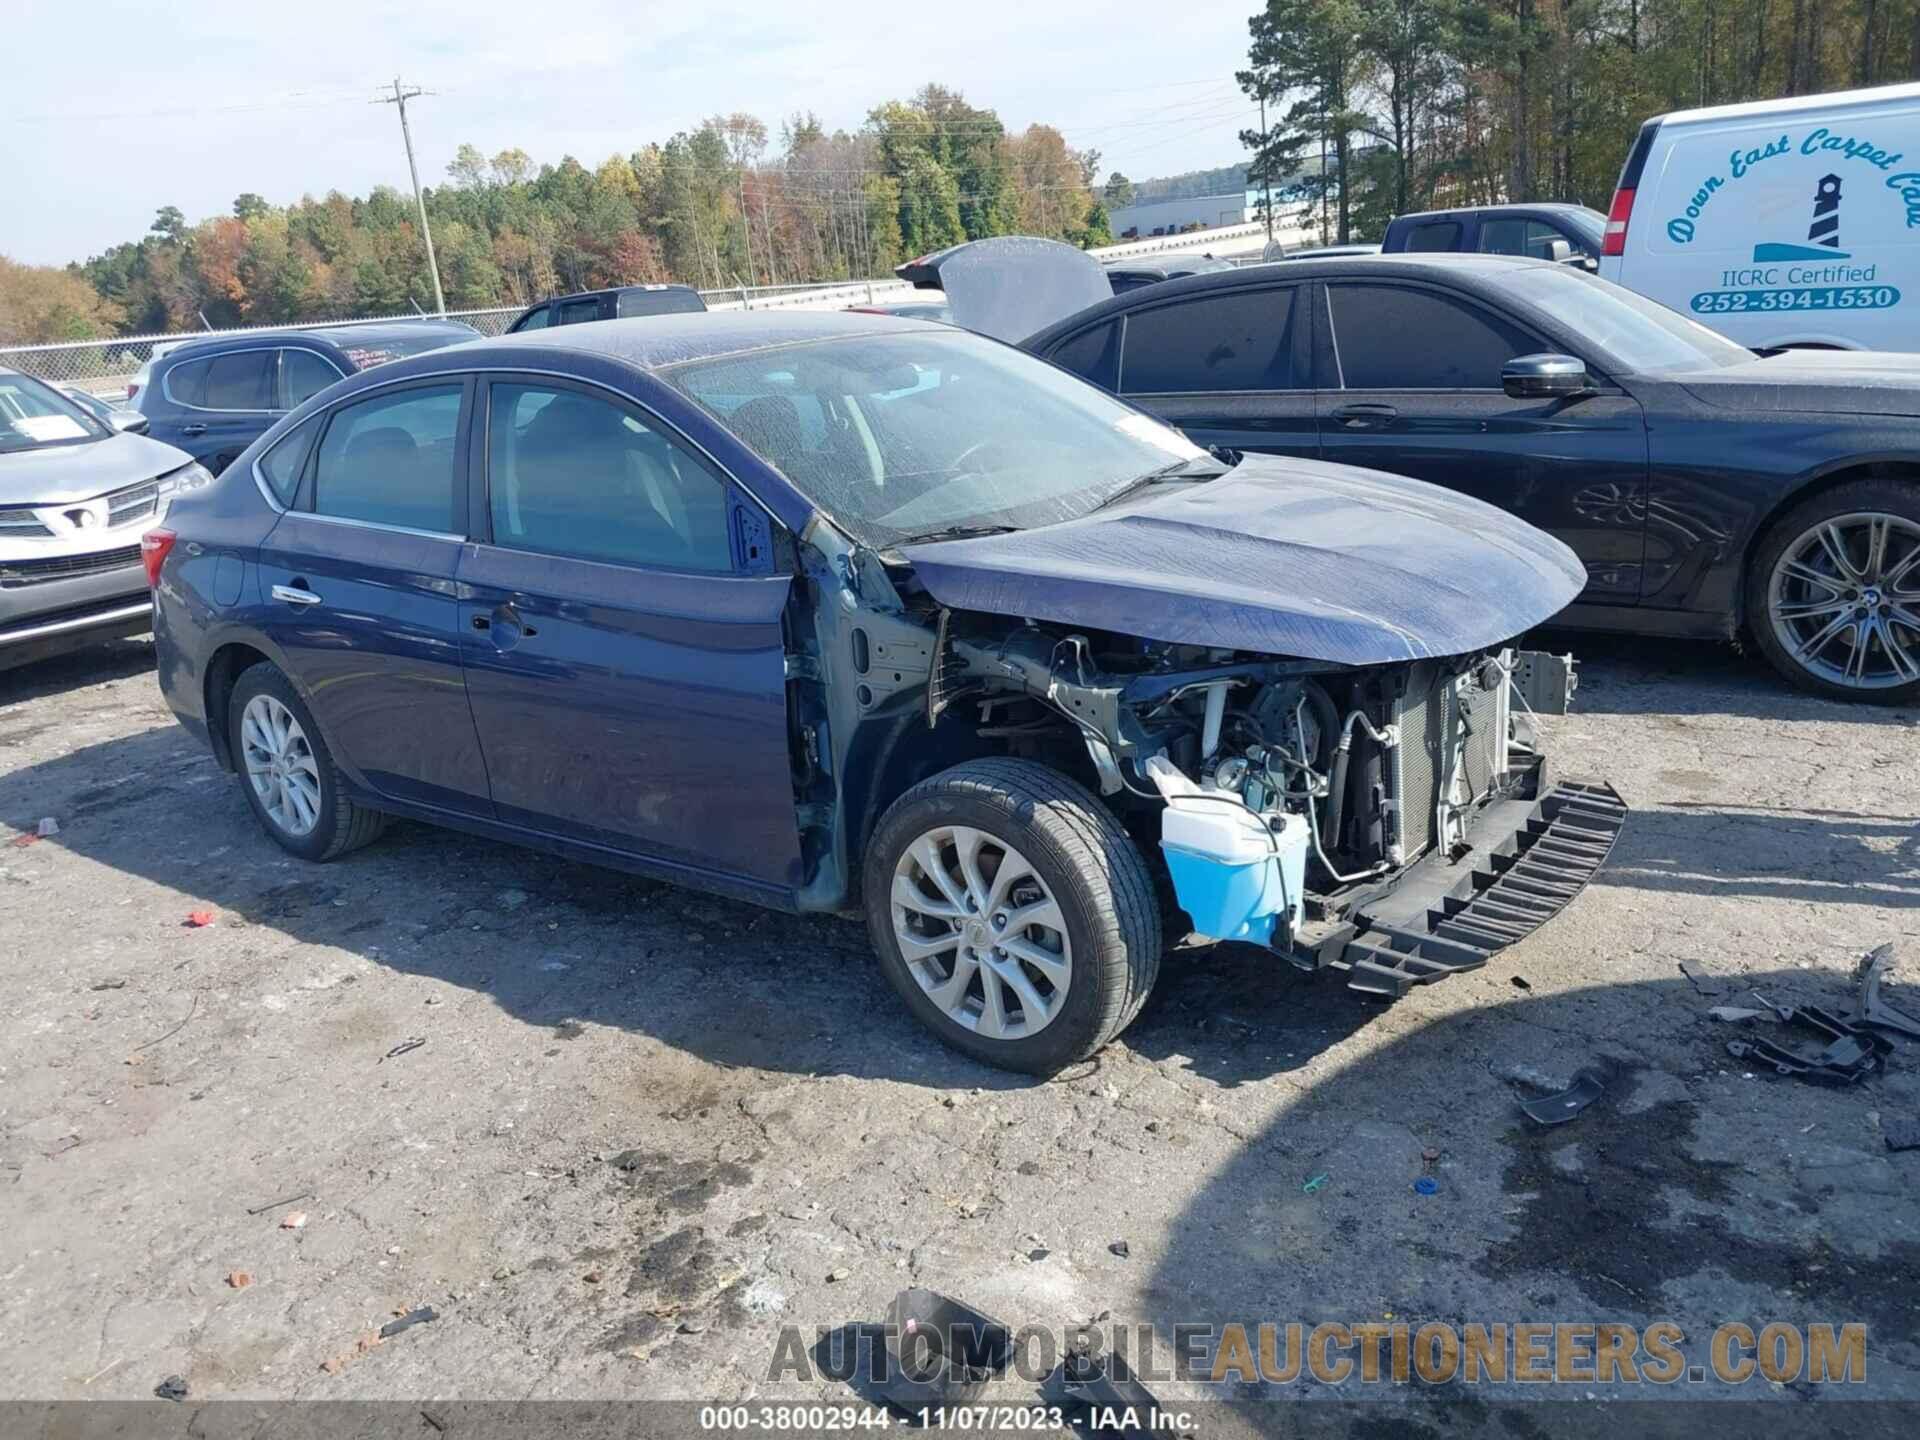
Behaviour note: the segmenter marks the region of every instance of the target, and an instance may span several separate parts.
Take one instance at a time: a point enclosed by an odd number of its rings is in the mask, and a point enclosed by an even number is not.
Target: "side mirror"
[[[1585,393],[1593,387],[1583,361],[1563,354],[1542,353],[1517,357],[1507,362],[1502,371],[1503,388],[1506,394],[1517,399],[1540,398],[1565,398]]]
[[[1558,264],[1568,263],[1572,255],[1572,251],[1570,243],[1564,239],[1556,239],[1549,242],[1547,258],[1552,262]]]
[[[114,409],[109,412],[109,423],[116,432],[144,435],[150,430],[150,418],[143,413],[137,411],[121,409]]]

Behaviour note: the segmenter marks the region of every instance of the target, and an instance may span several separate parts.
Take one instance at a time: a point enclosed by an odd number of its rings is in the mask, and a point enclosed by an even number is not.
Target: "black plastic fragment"
[[[1856,1026],[1869,1026],[1890,1031],[1912,1039],[1920,1039],[1920,1022],[1881,999],[1880,989],[1884,974],[1892,959],[1893,945],[1889,942],[1874,949],[1867,957],[1861,987],[1859,1003],[1851,1022]]]
[[[157,1398],[178,1402],[184,1400],[189,1394],[188,1382],[182,1375],[169,1375],[158,1384],[153,1392]]]
[[[1804,1079],[1812,1083],[1836,1086],[1852,1085],[1880,1069],[1883,1058],[1892,1049],[1892,1041],[1813,1006],[1802,1006],[1789,1009],[1774,1007],[1783,1024],[1808,1031],[1829,1041],[1823,1050],[1813,1053],[1795,1051],[1768,1039],[1728,1042],[1729,1055],[1770,1068],[1776,1074]]]
[[[886,1340],[889,1372],[878,1388],[885,1401],[908,1413],[926,1406],[961,1404],[978,1398],[1012,1361],[1013,1337],[1010,1327],[959,1301],[919,1286],[900,1291],[889,1307]]]
[[[1520,1108],[1527,1117],[1542,1126],[1556,1125],[1572,1120],[1605,1092],[1605,1079],[1598,1072],[1589,1069],[1580,1071],[1566,1090],[1521,1102]]]
[[[381,1327],[379,1334],[380,1338],[385,1339],[399,1334],[417,1325],[438,1319],[437,1311],[432,1306],[423,1306],[389,1322]]]
[[[1069,1348],[1055,1375],[1064,1401],[1085,1406],[1092,1417],[1117,1420],[1132,1415],[1132,1424],[1092,1424],[1088,1427],[1096,1433],[1173,1436],[1177,1433],[1166,1428],[1157,1396],[1133,1374],[1121,1354],[1114,1350],[1098,1358],[1085,1348]]]

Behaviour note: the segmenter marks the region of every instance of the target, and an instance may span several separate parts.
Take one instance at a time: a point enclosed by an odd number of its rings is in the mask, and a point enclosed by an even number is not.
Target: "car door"
[[[226,352],[177,364],[164,375],[165,396],[179,411],[175,429],[164,437],[186,451],[217,475],[277,418],[273,400],[277,351],[271,346]]]
[[[1595,392],[1569,399],[1513,399],[1502,389],[1502,366],[1517,355],[1558,350],[1507,317],[1449,289],[1411,282],[1325,282],[1319,307],[1327,342],[1316,347],[1318,421],[1322,458],[1412,476],[1484,499],[1555,535],[1574,550],[1588,570],[1586,602],[1622,604],[1638,601],[1643,565],[1648,443],[1643,410],[1632,397],[1599,375]]]
[[[1197,445],[1310,457],[1319,454],[1311,380],[1308,311],[1303,283],[1209,290],[1130,310],[1125,314],[1118,388],[1123,397],[1183,430]]]
[[[459,565],[461,632],[468,688],[499,818],[519,826],[650,858],[668,867],[733,878],[774,893],[790,891],[801,879],[788,735],[782,619],[790,581],[771,572],[763,546],[737,564],[732,506],[750,501],[656,416],[609,392],[548,377],[494,374],[484,387],[473,543]]]
[[[492,813],[486,775],[463,682],[454,577],[464,536],[468,379],[444,376],[377,388],[319,417],[317,440],[292,477],[293,501],[260,546],[258,568],[262,629],[283,655],[337,760],[377,795],[480,816]],[[282,501],[289,481],[279,452],[310,427],[303,423],[263,458],[259,480]]]

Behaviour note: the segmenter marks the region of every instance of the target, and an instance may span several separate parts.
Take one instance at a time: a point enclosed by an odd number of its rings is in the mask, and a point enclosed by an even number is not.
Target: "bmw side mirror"
[[[109,413],[109,423],[116,432],[145,435],[150,427],[150,418],[143,413],[127,410],[114,410]]]
[[[1506,394],[1516,399],[1572,397],[1589,391],[1592,387],[1584,362],[1563,354],[1542,353],[1517,357],[1507,362],[1502,371],[1503,388]]]

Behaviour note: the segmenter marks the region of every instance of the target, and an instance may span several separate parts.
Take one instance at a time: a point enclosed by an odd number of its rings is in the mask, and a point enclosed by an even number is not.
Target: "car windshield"
[[[1085,515],[1150,473],[1207,455],[1176,432],[1043,361],[974,334],[942,329],[815,342],[669,367],[662,377],[706,409],[858,540],[880,548],[946,531],[1039,526]]]
[[[110,428],[49,386],[27,375],[0,373],[0,452],[13,452],[96,441],[113,433]]]
[[[1724,367],[1753,361],[1754,353],[1681,314],[1610,282],[1564,266],[1544,265],[1518,268],[1500,278],[1505,286],[1601,347],[1629,373],[1654,373]]]

